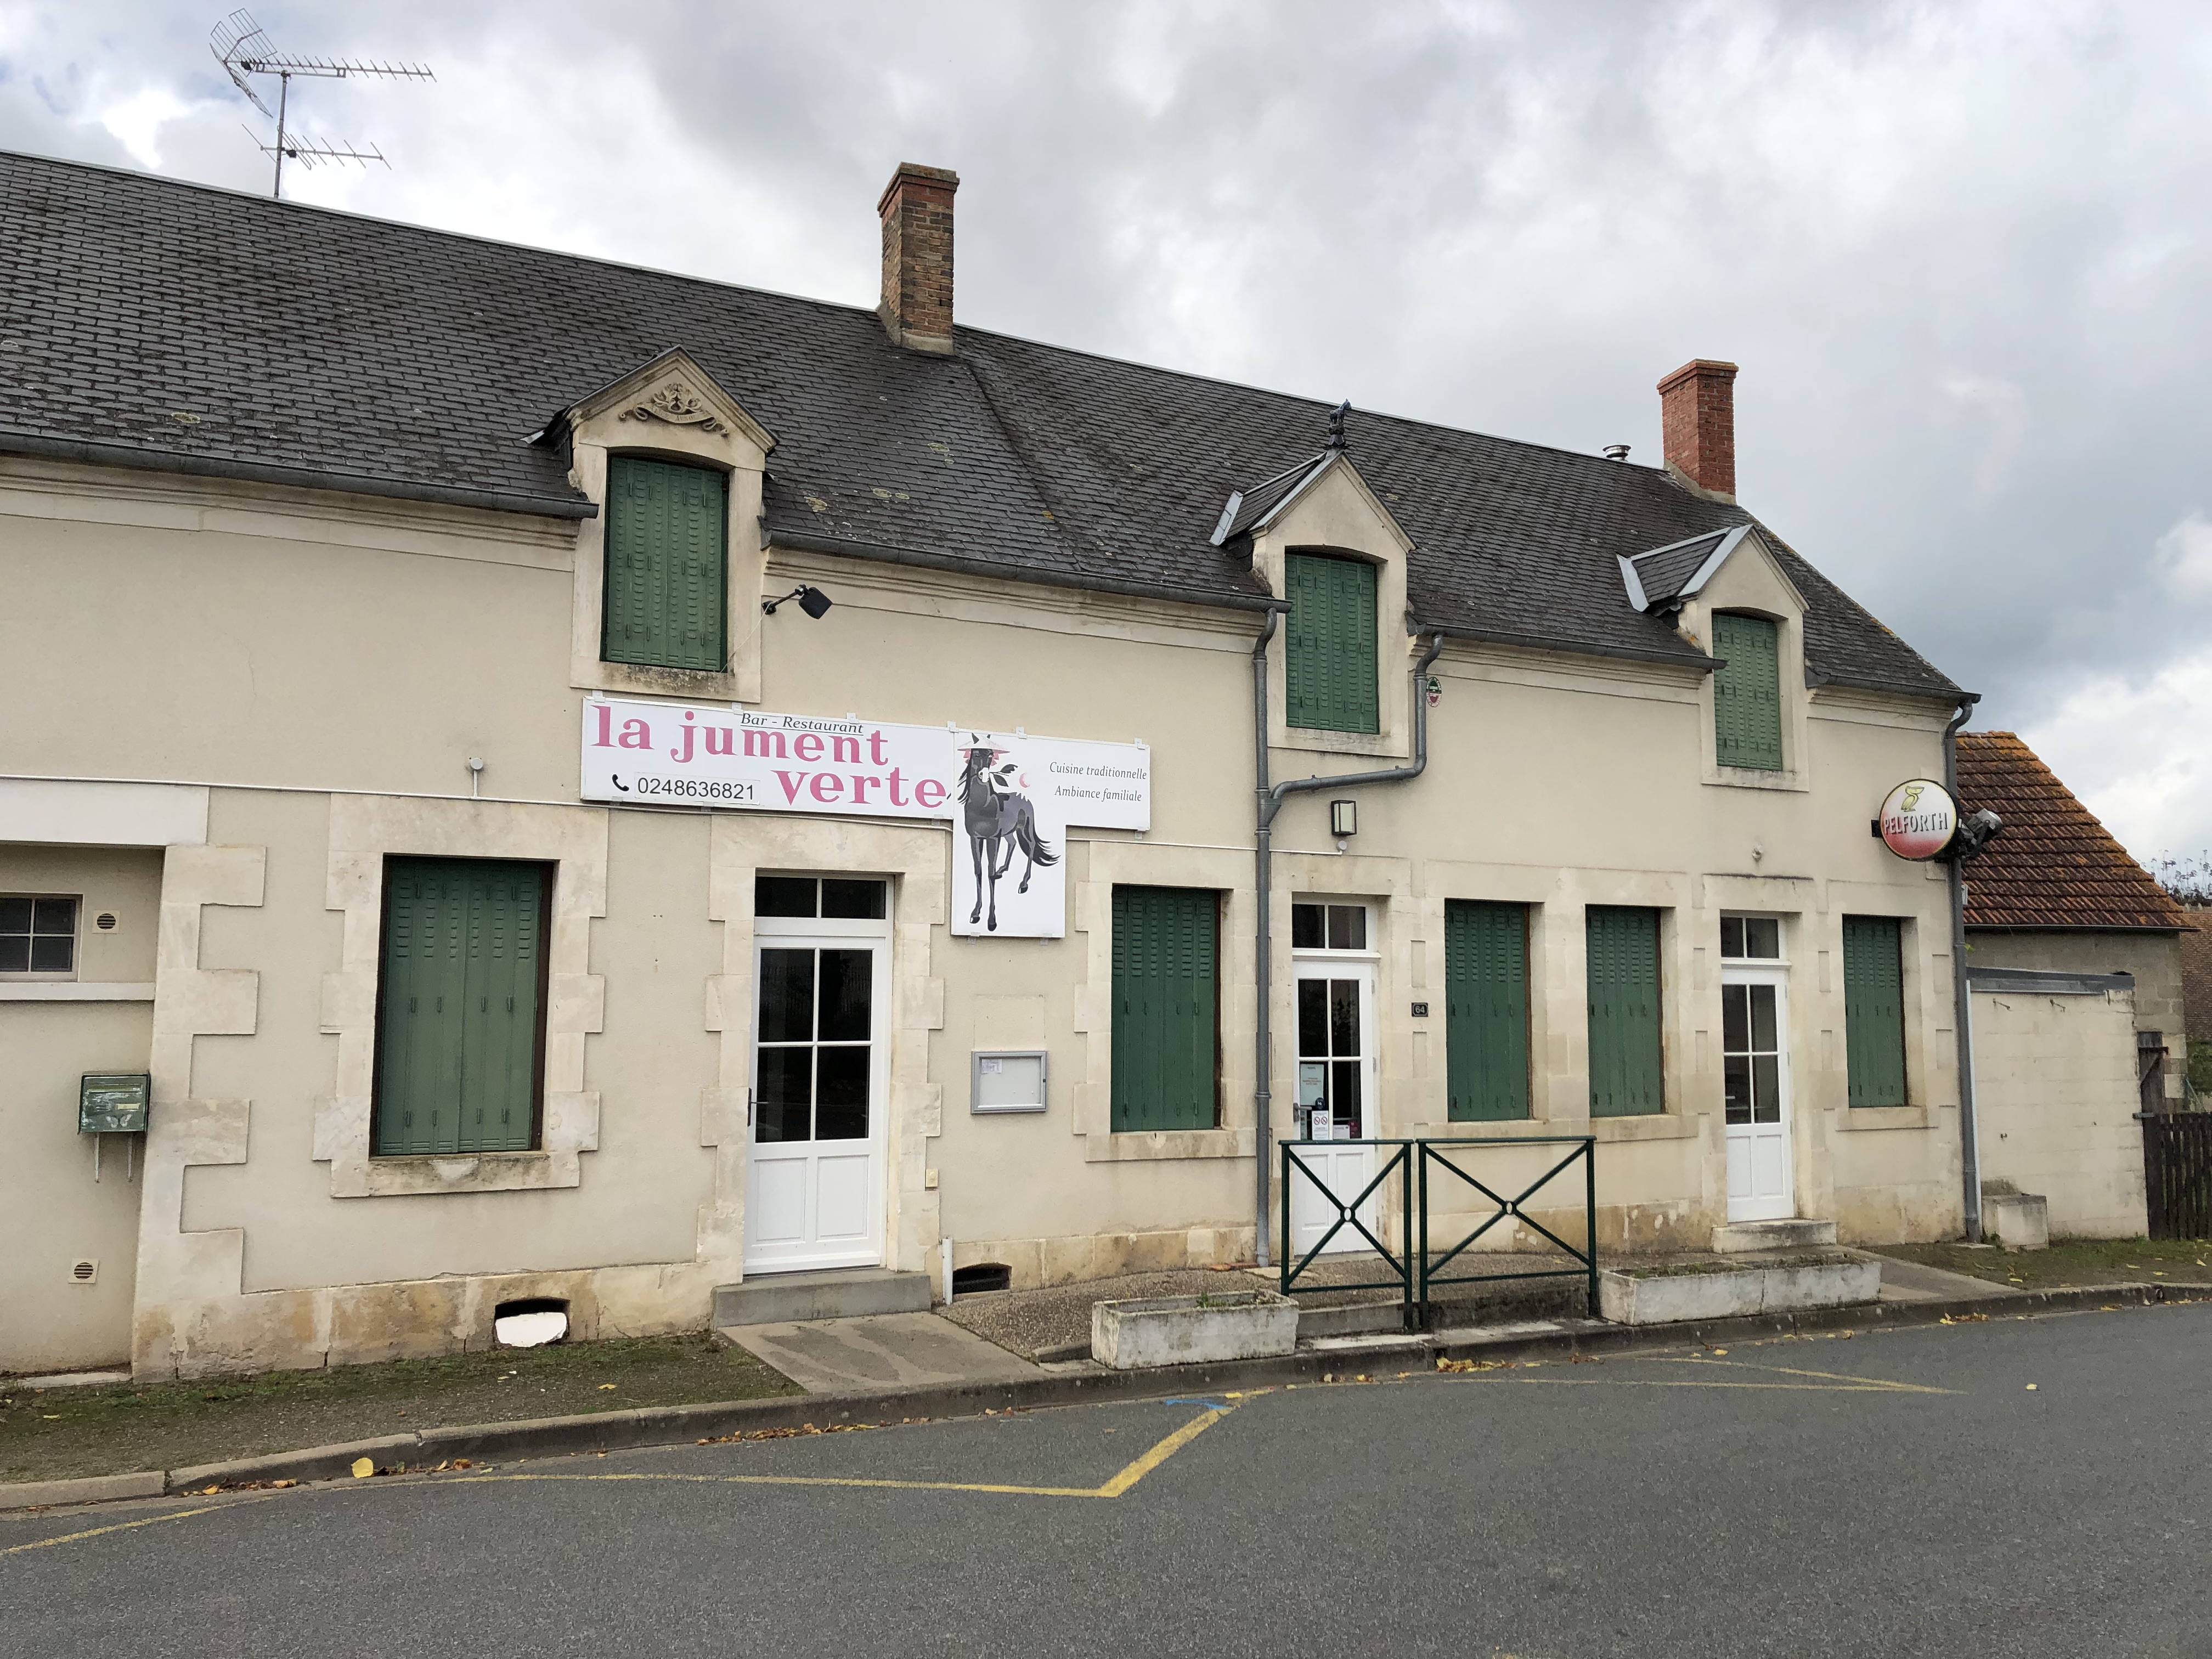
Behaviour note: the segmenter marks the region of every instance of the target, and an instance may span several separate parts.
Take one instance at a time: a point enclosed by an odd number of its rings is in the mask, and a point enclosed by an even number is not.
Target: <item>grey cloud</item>
[[[859,302],[873,298],[876,191],[902,158],[961,170],[961,314],[973,324],[1585,450],[1620,439],[1656,454],[1658,375],[1692,355],[1737,360],[1743,497],[1954,678],[1989,693],[1981,723],[2077,732],[2085,686],[2122,720],[2136,687],[2154,753],[2203,746],[2202,720],[2172,678],[2212,650],[2212,592],[2165,572],[2160,540],[2211,501],[2206,201],[2212,201],[2212,15],[2194,5],[1632,4],[829,4],[446,5],[401,0],[372,9],[308,3],[262,10],[272,33],[294,47],[430,59],[438,86],[311,88],[314,130],[380,141],[398,164],[390,175],[302,179],[301,198]],[[260,176],[202,44],[210,13],[123,0],[94,28],[58,8],[0,9],[0,142],[112,161],[118,149],[91,117],[146,85],[198,104],[161,137],[162,169],[235,184]],[[2154,811],[2139,746],[2082,741],[2053,759],[2144,853],[2212,840],[2212,791],[2171,785]]]

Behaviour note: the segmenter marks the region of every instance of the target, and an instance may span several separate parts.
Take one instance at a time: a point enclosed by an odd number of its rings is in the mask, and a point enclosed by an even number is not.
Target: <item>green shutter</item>
[[[1714,655],[1725,660],[1714,674],[1717,756],[1720,765],[1778,771],[1783,765],[1778,624],[1766,618],[1723,612],[1713,617]]]
[[[1371,733],[1379,732],[1379,710],[1376,567],[1356,560],[1291,553],[1286,559],[1286,589],[1291,605],[1286,638],[1286,723],[1292,727]]]
[[[1591,1114],[1594,1117],[1655,1114],[1664,1110],[1657,911],[1650,908],[1591,906],[1586,913]]]
[[[1445,987],[1449,1120],[1454,1121],[1524,1119],[1529,1116],[1526,908],[1519,905],[1452,901],[1447,902],[1445,923]]]
[[[376,1152],[380,1155],[418,1155],[529,1150],[534,1143],[544,907],[544,867],[531,864],[460,860],[395,859],[387,861],[376,1106]]]
[[[725,668],[726,480],[717,471],[617,455],[609,464],[602,659],[611,661],[720,672]]]
[[[1217,1125],[1217,896],[1207,890],[1117,885],[1113,896],[1113,984],[1110,1123],[1115,1133],[1215,1128]]]
[[[1844,919],[1844,963],[1849,1103],[1852,1108],[1907,1105],[1905,1079],[1900,922],[1895,918],[1846,915]]]

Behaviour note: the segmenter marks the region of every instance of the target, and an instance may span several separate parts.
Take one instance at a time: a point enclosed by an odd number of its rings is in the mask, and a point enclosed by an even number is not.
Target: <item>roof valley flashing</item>
[[[1322,471],[1328,404],[958,326],[953,318],[952,173],[904,164],[881,198],[884,297],[874,308],[830,304],[106,168],[0,151],[0,224],[11,253],[0,281],[0,452],[58,461],[191,474],[570,519],[595,514],[554,445],[520,441],[599,387],[678,348],[778,442],[765,483],[763,520],[776,543],[1029,581],[1249,611],[1268,603],[1230,529],[1274,484],[1286,494]],[[1382,415],[1352,416],[1358,473],[1413,544],[1406,564],[1410,618],[1422,633],[1699,668],[1711,659],[1632,598],[1621,564],[1752,524],[1733,497],[1732,366],[1699,360],[1671,375],[1661,399],[1672,471]],[[1951,702],[1958,688],[1769,532],[1765,545],[1805,599],[1808,678]],[[131,349],[88,350],[87,319]],[[210,295],[228,295],[231,326],[208,325]]]

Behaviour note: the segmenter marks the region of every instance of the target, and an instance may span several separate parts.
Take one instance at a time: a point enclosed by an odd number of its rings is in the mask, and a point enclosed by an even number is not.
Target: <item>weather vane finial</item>
[[[1328,417],[1328,435],[1327,448],[1331,451],[1344,451],[1348,449],[1348,441],[1345,434],[1345,421],[1352,407],[1347,398],[1333,410]]]

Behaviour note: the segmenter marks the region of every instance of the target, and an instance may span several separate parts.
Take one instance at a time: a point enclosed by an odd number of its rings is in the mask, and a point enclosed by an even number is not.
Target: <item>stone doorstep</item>
[[[105,1386],[131,1382],[132,1374],[127,1368],[33,1376],[18,1376],[0,1379],[0,1385],[11,1389],[46,1389]]]
[[[1710,1249],[1712,1254],[1727,1255],[1790,1249],[1834,1247],[1838,1243],[1838,1224],[1832,1220],[1789,1219],[1728,1224],[1714,1227]]]
[[[86,1489],[106,1482],[161,1483],[172,1496],[216,1484],[343,1479],[356,1457],[413,1451],[392,1464],[415,1468],[456,1457],[501,1462],[669,1445],[744,1432],[978,1415],[985,1410],[1033,1409],[1318,1381],[1343,1364],[1342,1356],[1380,1353],[1394,1358],[1560,1358],[1580,1352],[1662,1351],[1680,1346],[1842,1329],[1908,1328],[1991,1310],[1986,1299],[1887,1304],[1734,1317],[1669,1326],[1626,1327],[1587,1321],[1528,1322],[1340,1346],[1304,1345],[1291,1356],[1121,1373],[1089,1366],[1021,1382],[894,1392],[659,1407],[442,1429],[153,1474],[0,1486],[0,1510],[93,1500]],[[2173,1293],[2201,1287],[2139,1284],[2017,1293],[2008,1297],[2000,1316],[2014,1317],[2208,1299]],[[59,1490],[73,1496],[27,1499],[18,1494]],[[136,1488],[114,1497],[155,1495]]]
[[[806,1322],[829,1319],[929,1311],[932,1304],[932,1281],[928,1273],[872,1267],[784,1273],[766,1273],[714,1290],[711,1324],[716,1328]]]

